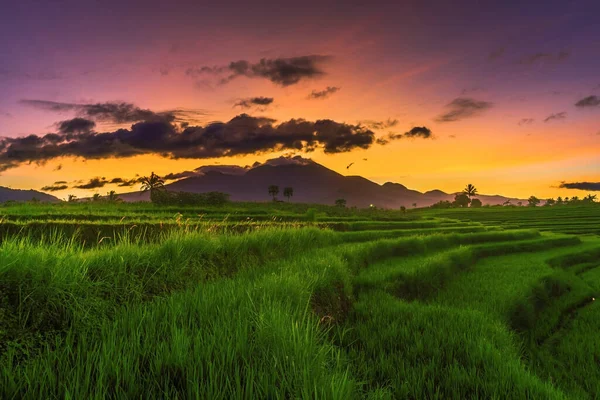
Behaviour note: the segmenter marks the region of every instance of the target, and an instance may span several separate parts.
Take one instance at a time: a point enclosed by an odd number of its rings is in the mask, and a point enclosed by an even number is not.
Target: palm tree
[[[279,192],[279,187],[276,185],[270,185],[268,189],[268,193],[273,197],[273,201],[275,201],[275,198]]]
[[[75,202],[77,198],[78,197],[72,194],[71,194],[69,195],[68,196],[68,202]]]
[[[153,172],[149,177],[144,177],[140,178],[141,188],[141,193],[145,193],[149,190],[151,199],[152,199],[155,192],[159,191],[164,189],[164,180]]]
[[[469,198],[470,199],[472,198],[470,197],[477,195],[477,190],[475,186],[471,184],[468,184],[463,191]]]
[[[285,187],[283,190],[283,195],[288,198],[288,203],[291,196],[292,198],[294,191],[295,190],[291,187]]]
[[[97,202],[101,200],[101,197],[99,193],[95,193],[92,197],[92,201]]]

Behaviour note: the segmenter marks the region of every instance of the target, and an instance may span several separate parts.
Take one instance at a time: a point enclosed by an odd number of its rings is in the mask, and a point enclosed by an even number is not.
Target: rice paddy
[[[355,210],[313,205],[236,203],[224,209],[169,209],[140,204],[13,205],[0,207],[0,399],[121,399],[126,398],[177,399],[323,398],[330,399],[441,399],[488,398],[595,399],[600,391],[600,306],[600,223],[600,207],[413,211]]]

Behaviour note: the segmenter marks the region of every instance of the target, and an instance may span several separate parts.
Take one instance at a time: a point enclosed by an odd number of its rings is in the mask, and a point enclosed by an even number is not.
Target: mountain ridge
[[[291,201],[307,203],[334,204],[335,200],[341,198],[345,199],[348,206],[367,207],[371,205],[384,208],[412,207],[416,203],[418,207],[428,207],[440,201],[453,201],[456,193],[447,193],[437,189],[422,193],[395,182],[387,182],[381,185],[361,176],[355,175],[345,176],[311,160],[297,156],[292,158],[285,157],[269,160],[262,164],[256,163],[244,173],[229,174],[218,170],[218,166],[198,175],[181,179],[164,186],[169,190],[199,193],[214,191],[229,193],[231,201],[269,201],[268,186],[279,185],[279,196],[281,200],[284,187],[292,187],[294,191]],[[501,204],[508,200],[515,202],[526,200],[496,195],[483,195],[474,196],[484,203],[492,205]],[[134,201],[149,200],[149,193],[132,192],[119,194],[124,201]]]

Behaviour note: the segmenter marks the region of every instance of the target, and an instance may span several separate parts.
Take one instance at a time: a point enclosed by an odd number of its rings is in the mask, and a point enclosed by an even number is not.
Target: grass
[[[442,210],[405,213],[290,204],[237,204],[215,209],[159,208],[146,204],[89,205],[14,205],[0,208],[5,217],[0,224],[0,399],[68,398],[231,399],[262,398],[391,399],[506,398],[593,399],[599,391],[598,302],[590,300],[600,291],[600,239],[595,236],[555,234],[570,229],[589,232],[597,216],[594,208],[555,209],[532,209]]]

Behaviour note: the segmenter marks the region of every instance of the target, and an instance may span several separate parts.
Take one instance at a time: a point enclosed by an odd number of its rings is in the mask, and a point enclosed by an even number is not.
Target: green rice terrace
[[[600,211],[600,207],[537,207],[391,211],[294,204],[231,203],[222,208],[162,207],[149,204],[17,204],[0,206],[0,399],[276,399],[280,398],[363,399],[459,399],[471,398],[520,399],[595,399],[600,397]]]

